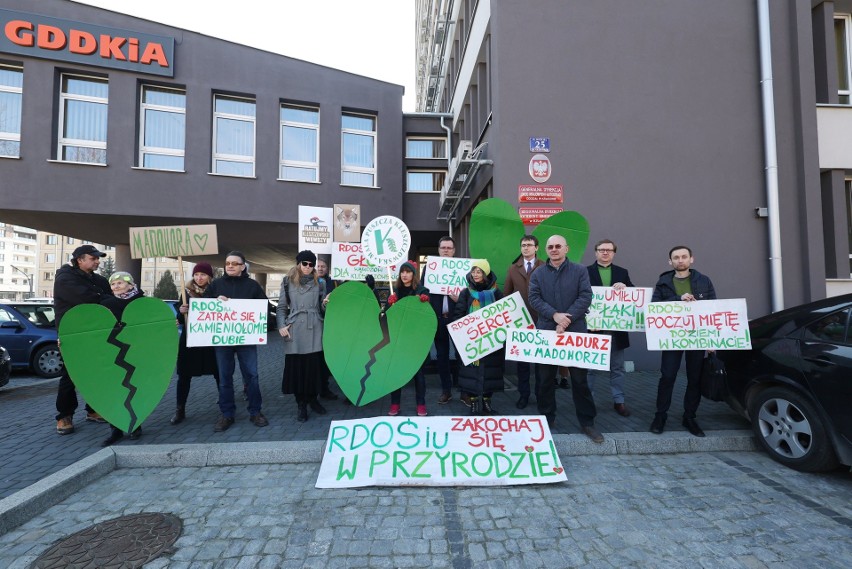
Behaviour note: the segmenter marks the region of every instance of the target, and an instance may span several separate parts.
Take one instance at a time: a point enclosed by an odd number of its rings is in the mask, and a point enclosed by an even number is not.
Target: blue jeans
[[[248,399],[248,411],[251,416],[257,415],[261,411],[262,399],[259,387],[257,349],[255,345],[247,346],[215,346],[215,352],[219,374],[219,407],[223,417],[234,418],[236,408],[234,394],[233,376],[235,369],[234,355],[236,355],[247,391]]]
[[[623,387],[625,375],[624,360],[625,362],[625,350],[621,349],[611,351],[609,376],[613,402],[616,404],[623,404],[625,401]],[[594,394],[594,382],[597,375],[606,373],[599,371],[590,371],[588,378],[589,387]]]
[[[535,365],[535,374],[534,395],[538,396],[540,381],[540,374],[541,364],[534,364],[527,362],[522,362],[516,362],[518,383],[517,384],[519,395],[527,397],[531,395],[530,383],[531,367]]]

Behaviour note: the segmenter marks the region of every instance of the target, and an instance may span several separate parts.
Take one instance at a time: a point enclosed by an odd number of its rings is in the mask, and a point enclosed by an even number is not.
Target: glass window
[[[142,85],[140,121],[139,165],[144,168],[184,171],[186,99],[186,91],[156,86]]]
[[[54,245],[57,244],[57,236],[55,235],[47,235],[46,238],[45,243],[50,245]]]
[[[214,101],[213,161],[212,169],[213,173],[249,177],[254,176],[255,145],[255,101],[246,99],[216,95]]]
[[[841,343],[845,341],[849,310],[843,310],[829,315],[808,326],[805,330],[805,340],[829,342],[830,343]]]
[[[280,165],[279,178],[289,180],[318,182],[319,154],[319,109],[287,104],[282,104],[280,111]]]
[[[440,192],[445,182],[446,173],[442,171],[409,171],[407,174],[407,191],[412,192]]]
[[[21,112],[23,77],[23,68],[0,64],[0,157],[20,157]]]
[[[46,253],[44,257],[46,263],[54,263],[55,261],[55,254],[53,253]]]
[[[447,155],[446,150],[446,140],[435,138],[408,138],[406,146],[406,158],[422,158],[427,159],[438,158],[446,159]]]
[[[376,187],[376,117],[346,113],[342,114],[342,156],[341,183],[349,185]]]
[[[106,164],[106,150],[108,95],[108,83],[106,79],[68,75],[63,75],[61,80],[58,157],[59,160],[74,162]]]
[[[852,67],[850,64],[850,46],[852,46],[852,15],[848,14],[836,14],[834,22],[838,85],[838,95],[840,104],[850,104],[850,84],[852,84]]]

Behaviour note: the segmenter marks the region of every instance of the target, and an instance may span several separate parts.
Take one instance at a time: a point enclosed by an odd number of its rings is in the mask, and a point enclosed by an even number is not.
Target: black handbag
[[[709,353],[705,358],[703,362],[700,385],[700,388],[702,396],[713,401],[722,401],[726,400],[727,394],[727,373],[724,364],[715,353]]]

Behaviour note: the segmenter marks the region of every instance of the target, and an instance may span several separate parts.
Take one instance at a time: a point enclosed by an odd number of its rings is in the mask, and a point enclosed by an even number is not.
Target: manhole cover
[[[31,568],[36,569],[58,568],[91,569],[122,568],[140,568],[146,563],[156,558],[173,545],[182,532],[182,521],[174,515],[159,513],[145,513],[119,517],[99,523],[84,529],[56,543],[36,559]]]

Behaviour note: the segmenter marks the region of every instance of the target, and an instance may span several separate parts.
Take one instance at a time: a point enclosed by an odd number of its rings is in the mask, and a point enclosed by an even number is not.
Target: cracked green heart
[[[108,309],[100,305],[84,304],[73,308],[62,318],[59,331],[63,360],[75,385],[90,406],[115,427],[128,432],[136,429],[150,414],[161,400],[168,386],[174,370],[178,347],[178,334],[174,313],[162,300],[143,297],[130,302],[125,309],[119,324]]]
[[[475,258],[487,258],[501,288],[508,268],[518,256],[520,251],[520,240],[526,233],[524,225],[515,207],[507,201],[497,198],[490,198],[479,203],[474,209],[471,216],[469,236],[470,257]],[[547,239],[556,234],[564,236],[569,247],[568,259],[573,262],[580,262],[584,254],[588,242],[590,231],[588,221],[577,211],[563,211],[548,218],[537,226],[531,233],[540,241],[538,257],[546,262],[548,258],[545,246]]]
[[[357,406],[363,406],[407,384],[421,366],[428,355],[437,327],[437,318],[430,304],[412,296],[404,298],[394,304],[380,318],[380,307],[372,290],[362,283],[351,281],[339,286],[331,293],[326,311],[323,338],[324,357],[332,374],[346,397]]]

